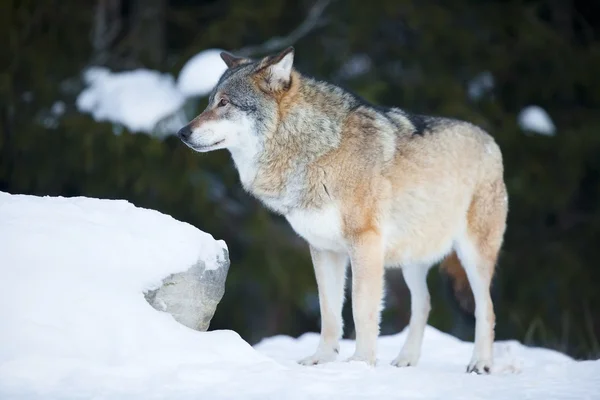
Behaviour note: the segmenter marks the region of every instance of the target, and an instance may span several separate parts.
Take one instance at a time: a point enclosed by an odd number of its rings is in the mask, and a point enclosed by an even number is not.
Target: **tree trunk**
[[[140,66],[158,67],[164,62],[166,42],[165,36],[166,32],[165,26],[166,0],[98,0],[94,13],[94,21],[91,38],[92,44],[94,49],[93,64],[106,65],[116,69],[128,69]]]
[[[130,0],[133,4],[131,16],[132,36],[132,47],[134,57],[145,65],[156,66],[161,65],[165,57],[165,36],[166,32],[165,25],[166,0]]]

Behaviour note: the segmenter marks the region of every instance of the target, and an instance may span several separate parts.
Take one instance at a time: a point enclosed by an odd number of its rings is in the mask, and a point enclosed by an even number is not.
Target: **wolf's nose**
[[[189,126],[190,125],[187,125],[185,126],[179,130],[177,134],[180,139],[186,140],[190,137],[192,132]]]

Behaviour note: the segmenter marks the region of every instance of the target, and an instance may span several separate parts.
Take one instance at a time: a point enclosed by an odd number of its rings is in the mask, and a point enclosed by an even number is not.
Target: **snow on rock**
[[[228,252],[224,250],[225,258],[218,263],[207,265],[201,260],[186,271],[171,275],[163,280],[162,287],[147,292],[145,296],[149,303],[156,309],[167,312],[173,316],[177,321],[190,328],[202,331],[206,331],[217,307],[224,294],[226,280],[229,267]],[[216,266],[219,268],[210,268]]]
[[[163,277],[186,270],[201,261],[207,270],[216,270],[224,261],[226,245],[192,226],[155,211],[138,208],[125,201],[78,198],[55,198],[14,195],[0,193],[0,399],[24,398],[25,393],[43,398],[89,398],[104,386],[132,382],[129,390],[139,391],[138,383],[173,374],[186,365],[192,371],[202,369],[204,376],[224,375],[225,371],[210,373],[210,366],[224,362],[235,370],[238,366],[261,363],[266,359],[259,355],[233,331],[201,333],[178,324],[169,314],[156,311],[144,300],[144,292],[161,285]]]
[[[525,108],[521,111],[518,117],[518,122],[521,128],[526,131],[531,131],[542,135],[553,136],[555,133],[556,129],[554,124],[547,112],[543,108],[533,105]]]
[[[93,66],[86,69],[83,73],[84,82],[89,85],[91,85],[104,79],[111,75],[110,69],[103,67]]]
[[[83,72],[83,79],[87,86],[79,95],[76,101],[77,109],[83,113],[89,113],[97,121],[106,121],[121,125],[133,132],[150,133],[160,137],[167,136],[174,133],[189,121],[184,108],[189,97],[203,97],[210,93],[227,67],[220,57],[221,50],[210,49],[201,52],[190,59],[181,70],[176,82],[171,75],[147,69],[140,69],[114,73],[103,67],[90,67]]]
[[[342,340],[339,362],[311,367],[300,366],[295,361],[313,353],[319,341],[318,334],[309,333],[297,338],[278,336],[265,339],[253,348],[232,331],[197,332],[178,323],[168,314],[154,310],[144,299],[143,292],[158,286],[166,275],[180,273],[200,259],[215,272],[221,264],[225,245],[193,227],[155,211],[137,208],[127,202],[79,198],[45,198],[0,193],[0,399],[212,399],[397,399],[595,399],[600,387],[600,361],[577,362],[557,352],[523,346],[516,341],[496,342],[495,347],[495,366],[490,376],[469,375],[464,372],[474,344],[461,341],[430,327],[426,328],[421,361],[417,367],[396,368],[389,365],[406,339],[406,332],[378,339],[378,365],[374,369],[362,363],[344,361],[354,351],[354,341]]]
[[[201,52],[192,57],[183,67],[179,74],[177,81],[177,86],[180,92],[189,97],[202,97],[208,95],[216,85],[222,75],[228,68],[220,56],[222,50],[216,49],[209,49]]]
[[[160,121],[178,112],[183,106],[185,99],[176,87],[174,78],[170,75],[151,70],[143,69],[114,73],[105,68],[93,67],[84,72],[84,80],[89,86],[81,92],[76,101],[78,109],[82,112],[91,114],[96,121],[107,121],[123,125],[133,132],[142,132],[151,133]]]

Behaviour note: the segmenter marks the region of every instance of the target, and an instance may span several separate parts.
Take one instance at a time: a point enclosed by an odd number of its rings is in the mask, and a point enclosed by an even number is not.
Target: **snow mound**
[[[222,50],[216,49],[209,49],[201,52],[189,59],[180,72],[178,77],[177,84],[179,91],[188,97],[192,97],[196,96],[201,97],[208,95],[217,84],[220,78],[227,68],[220,56]]]
[[[160,121],[176,113],[184,106],[185,98],[176,87],[174,78],[170,75],[151,70],[141,69],[116,73],[111,72],[105,68],[93,67],[84,72],[84,80],[89,86],[79,94],[76,104],[80,112],[91,114],[96,121],[107,121],[123,125],[133,132],[142,132],[151,133]]]
[[[518,117],[518,122],[521,128],[526,131],[529,131],[544,135],[551,136],[555,134],[556,129],[554,124],[547,112],[543,108],[533,105],[535,106],[528,106],[521,111]]]
[[[207,265],[219,265],[225,244],[191,226],[155,211],[137,208],[127,202],[84,198],[44,198],[0,193],[0,399],[239,399],[348,399],[388,398],[499,399],[525,398],[538,399],[597,398],[600,381],[600,361],[577,362],[555,351],[525,347],[514,341],[495,343],[496,364],[491,376],[468,375],[464,371],[474,344],[461,341],[428,326],[426,330],[421,361],[417,367],[399,369],[389,365],[406,338],[406,332],[379,338],[377,367],[372,368],[360,363],[342,362],[354,351],[354,341],[342,340],[339,362],[312,367],[299,366],[295,361],[312,353],[319,342],[318,334],[309,333],[297,338],[278,336],[264,340],[253,348],[232,331],[197,332],[177,323],[170,315],[154,310],[144,299],[143,292],[160,284],[164,276],[184,270],[201,258]]]
[[[184,271],[201,260],[211,269],[218,268],[223,262],[225,244],[192,226],[155,211],[138,208],[127,202],[84,198],[55,198],[13,195],[0,192],[0,386],[0,399],[21,398],[26,393],[44,398],[88,398],[103,386],[125,381],[146,382],[163,375],[176,374],[183,365],[192,370],[201,368],[203,374],[211,376],[210,366],[223,362],[235,370],[236,366],[260,363],[265,360],[235,333],[230,331],[201,333],[180,325],[168,314],[156,311],[144,299],[143,291],[158,287],[167,275]]]

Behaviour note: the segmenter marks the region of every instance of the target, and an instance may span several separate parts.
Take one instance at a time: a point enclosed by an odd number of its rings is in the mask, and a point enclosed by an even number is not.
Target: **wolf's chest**
[[[331,205],[318,209],[296,209],[287,214],[286,218],[296,233],[305,239],[313,247],[324,250],[341,251],[345,249],[344,241],[342,231],[342,225],[341,216],[337,207]]]

